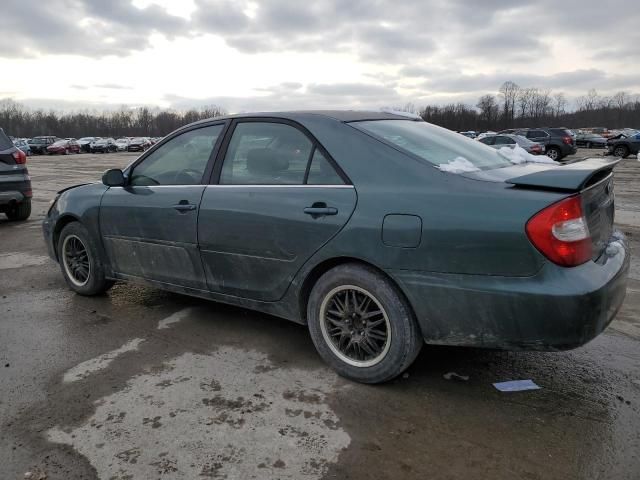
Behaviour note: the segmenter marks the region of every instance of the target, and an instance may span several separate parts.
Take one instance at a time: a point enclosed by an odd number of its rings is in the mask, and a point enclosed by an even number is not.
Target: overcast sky
[[[81,108],[150,105],[179,108],[215,104],[231,112],[246,111],[319,108],[365,108],[460,101],[475,104],[479,95],[495,92],[504,80],[512,80],[522,86],[537,86],[575,97],[593,88],[606,95],[620,90],[640,94],[640,10],[629,0],[568,0],[559,3],[553,0],[486,0],[482,2],[457,0],[391,1],[365,0],[46,0],[2,0],[0,7],[0,98],[10,97],[34,107]]]

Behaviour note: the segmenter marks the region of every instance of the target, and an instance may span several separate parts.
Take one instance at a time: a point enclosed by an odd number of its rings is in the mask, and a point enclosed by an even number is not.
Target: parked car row
[[[534,155],[545,154],[553,160],[558,161],[569,155],[577,153],[577,137],[572,131],[563,127],[555,128],[543,127],[541,128],[529,128],[509,129],[498,132],[486,132],[478,136],[473,132],[460,132],[464,135],[477,140],[485,144],[498,149],[507,146],[514,148],[517,144]]]
[[[35,154],[41,155],[48,154],[93,153],[109,153],[119,151],[143,152],[163,138],[161,137],[121,137],[116,140],[109,137],[99,137],[95,136],[83,137],[77,140],[74,138],[60,138],[56,136],[46,135],[29,138],[17,138],[9,137],[13,144],[28,156]]]

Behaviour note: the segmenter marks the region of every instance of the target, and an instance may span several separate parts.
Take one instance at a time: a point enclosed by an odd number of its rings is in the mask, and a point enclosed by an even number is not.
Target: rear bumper
[[[9,178],[0,178],[0,180],[9,180],[5,182],[0,182],[0,212],[5,207],[23,202],[23,201],[32,197],[32,191],[31,182],[28,178],[28,175],[24,169],[25,173],[21,173],[13,177],[13,180]]]
[[[625,238],[619,233],[615,233],[610,240],[606,250],[599,259],[573,268],[562,268],[549,262],[533,277],[508,277],[442,274],[403,270],[387,272],[396,280],[407,296],[414,309],[426,343],[449,345],[462,345],[515,350],[562,350],[574,348],[586,343],[602,332],[614,318],[625,297],[630,258]]]

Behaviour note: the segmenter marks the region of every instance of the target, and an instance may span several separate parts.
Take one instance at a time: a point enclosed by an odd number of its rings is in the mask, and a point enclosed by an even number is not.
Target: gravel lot
[[[581,349],[559,353],[513,353],[464,348],[426,347],[405,377],[381,386],[364,386],[340,379],[320,361],[304,328],[266,315],[139,286],[118,284],[107,295],[88,299],[68,291],[56,264],[47,258],[39,224],[56,190],[75,184],[97,180],[106,168],[126,166],[136,154],[85,155],[32,157],[28,161],[34,188],[34,215],[26,223],[0,223],[0,479],[34,478],[61,479],[328,478],[351,479],[391,478],[450,479],[640,479],[640,262],[634,258],[626,302],[608,331]],[[616,220],[636,251],[640,251],[640,162],[631,157],[616,167]],[[531,378],[542,390],[508,394],[495,391],[491,382]],[[469,381],[444,379],[448,371],[470,376]],[[577,157],[602,154],[581,149]]]

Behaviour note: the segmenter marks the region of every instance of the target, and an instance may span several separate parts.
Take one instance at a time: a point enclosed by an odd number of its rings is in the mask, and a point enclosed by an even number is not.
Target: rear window
[[[481,170],[486,170],[505,167],[512,165],[509,161],[499,154],[496,150],[481,143],[444,128],[427,123],[408,120],[375,120],[350,123],[351,125],[375,136],[438,167],[462,158]]]
[[[13,142],[12,142],[0,127],[0,151],[8,150],[9,149],[14,148]]]

